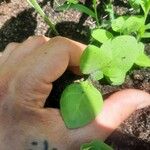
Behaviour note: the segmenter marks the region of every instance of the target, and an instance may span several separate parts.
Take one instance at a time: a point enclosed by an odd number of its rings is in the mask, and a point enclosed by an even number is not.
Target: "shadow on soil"
[[[0,30],[0,50],[2,50],[11,42],[21,42],[27,38],[32,35],[34,35],[34,31],[36,27],[37,23],[36,18],[37,17],[32,15],[33,11],[33,9],[27,9],[17,15],[17,17],[13,17],[5,23],[1,29]]]

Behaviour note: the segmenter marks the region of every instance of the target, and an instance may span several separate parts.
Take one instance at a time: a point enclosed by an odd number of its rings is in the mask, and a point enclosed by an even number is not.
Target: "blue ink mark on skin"
[[[45,139],[44,144],[44,150],[48,150],[48,148],[49,146],[47,141]]]

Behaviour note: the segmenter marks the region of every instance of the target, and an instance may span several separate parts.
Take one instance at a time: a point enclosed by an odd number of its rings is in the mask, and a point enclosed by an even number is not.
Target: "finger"
[[[65,38],[59,37],[57,37],[52,39],[41,47],[35,51],[34,51],[26,58],[24,62],[22,62],[19,70],[17,75],[16,76],[13,87],[16,87],[16,91],[19,95],[20,99],[26,99],[26,101],[30,101],[31,103],[35,103],[35,107],[38,103],[38,106],[43,107],[43,106],[48,95],[52,87],[52,82],[54,81],[62,75],[66,69],[68,65],[71,66],[79,66],[80,58],[81,55],[85,46],[85,45],[79,43]],[[25,93],[27,94],[22,94]]]
[[[74,136],[74,140],[77,140],[82,142],[80,143],[84,143],[85,140],[90,141],[90,140],[98,138],[98,139],[105,140],[116,128],[136,110],[150,105],[150,94],[147,93],[139,90],[129,89],[128,90],[124,90],[116,93],[111,96],[104,102],[104,106],[102,111],[98,116],[92,123],[81,129],[77,129],[76,131],[77,132],[71,131],[75,133]],[[82,135],[82,139],[78,138],[81,137],[78,135]]]

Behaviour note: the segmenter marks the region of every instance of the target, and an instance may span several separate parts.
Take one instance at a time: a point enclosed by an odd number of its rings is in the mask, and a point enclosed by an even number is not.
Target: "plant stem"
[[[58,31],[56,30],[55,25],[51,23],[50,18],[49,20],[48,16],[44,15],[46,16],[43,17],[45,21],[54,32],[55,35],[59,35]]]
[[[108,8],[109,6],[109,16],[112,23],[112,20],[116,19],[115,18],[113,4],[114,0],[110,0],[109,4]]]
[[[99,19],[98,19],[97,6],[95,2],[93,4],[95,14],[97,26],[99,29],[100,26]]]

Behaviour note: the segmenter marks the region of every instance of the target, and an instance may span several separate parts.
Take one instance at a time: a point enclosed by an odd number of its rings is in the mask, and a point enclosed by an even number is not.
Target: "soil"
[[[40,16],[35,13],[33,9],[29,6],[25,0],[11,0],[11,2],[5,0],[1,0],[0,3],[0,49],[1,51],[6,47],[8,43],[13,42],[21,42],[30,36],[35,35],[43,34],[52,37],[53,35],[46,24],[43,21]],[[137,111],[128,118],[106,141],[109,144],[113,146],[115,150],[150,150],[150,107],[148,107]],[[90,39],[90,27],[95,27],[95,22],[90,18],[76,11],[71,10],[63,13],[59,13],[54,11],[57,6],[56,1],[44,0],[39,0],[40,3],[44,10],[52,19],[52,21],[56,23],[56,27],[60,34],[61,35],[81,42],[87,44]],[[127,76],[124,84],[120,86],[110,86],[106,81],[96,82],[94,84],[102,93],[105,98],[109,96],[110,94],[125,88],[131,88],[140,89],[150,93],[150,68],[139,68],[135,65],[129,72]],[[64,75],[54,83],[54,87],[51,94],[47,100],[45,107],[54,107],[59,108],[59,102],[60,96],[64,88],[69,84],[76,80],[80,79],[81,77],[73,75],[71,72],[67,71]],[[115,3],[115,9],[118,14],[128,13],[129,11],[126,1],[116,0]],[[145,42],[147,42],[145,52],[150,55],[150,48],[149,39]],[[90,7],[91,0],[86,0],[86,6]],[[59,4],[63,4],[64,0],[57,0]],[[99,7],[101,12],[103,8]]]

